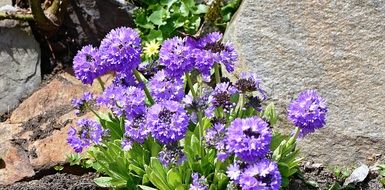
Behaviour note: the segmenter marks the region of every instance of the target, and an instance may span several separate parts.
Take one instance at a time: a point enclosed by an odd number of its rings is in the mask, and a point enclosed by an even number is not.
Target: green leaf
[[[162,8],[162,9],[155,11],[148,17],[149,21],[156,25],[161,26],[166,24],[166,22],[164,22],[164,19],[166,15],[166,10]]]
[[[150,41],[155,40],[159,41],[163,41],[163,37],[162,32],[161,30],[151,30],[149,34],[147,36],[147,40]]]
[[[99,178],[95,178],[94,181],[98,186],[106,188],[120,187],[124,187],[126,184],[126,182],[122,180],[118,180],[111,177],[97,177]]]
[[[200,4],[197,6],[197,10],[193,13],[196,14],[203,14],[207,12],[208,8],[208,6],[203,4]]]
[[[157,189],[143,185],[139,185],[139,187],[143,190],[157,190]]]
[[[274,103],[270,103],[265,109],[263,116],[264,118],[268,119],[268,120],[270,123],[270,125],[273,125],[277,123],[278,118],[275,108]]]
[[[169,185],[171,185],[171,187],[175,188],[179,186],[180,185],[182,185],[182,179],[180,175],[176,170],[177,169],[173,168],[169,170],[167,174],[167,180]]]

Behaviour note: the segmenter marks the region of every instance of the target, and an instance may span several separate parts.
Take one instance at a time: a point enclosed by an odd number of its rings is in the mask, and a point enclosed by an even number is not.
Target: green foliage
[[[167,38],[173,37],[179,33],[184,33],[192,35],[197,32],[202,22],[202,18],[207,10],[207,6],[202,4],[196,4],[194,0],[158,0],[146,1],[142,0],[141,2],[144,6],[134,11],[134,20],[137,27],[140,31],[142,39],[145,41],[150,41],[154,40],[158,41],[162,41]]]
[[[382,165],[378,165],[379,171],[380,177],[381,175],[380,182],[383,186],[384,188],[385,186],[385,164],[380,164]]]

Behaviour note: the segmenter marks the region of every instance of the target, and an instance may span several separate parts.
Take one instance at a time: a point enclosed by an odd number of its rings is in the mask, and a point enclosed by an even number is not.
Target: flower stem
[[[219,84],[221,80],[220,75],[220,65],[217,63],[215,63],[214,66],[215,72],[215,76],[216,84]]]
[[[90,107],[88,103],[85,103],[86,108],[91,111],[94,115],[100,119],[101,119],[101,118],[97,112],[91,108],[91,105]]]
[[[149,91],[149,90],[146,85],[143,81],[138,70],[134,69],[133,68],[133,72],[135,76],[139,83],[143,83],[144,89],[144,93],[145,91],[146,96],[148,99],[151,105],[153,105],[155,103]]]
[[[203,136],[203,132],[204,128],[203,119],[202,112],[200,111],[197,113],[199,125],[199,136],[201,157],[203,158],[204,154],[204,151],[202,143],[203,139],[202,140]]]
[[[98,77],[97,80],[101,87],[102,91],[106,90],[105,89],[105,85],[103,81],[102,81],[100,77]]]
[[[189,86],[191,92],[193,97],[194,97],[194,100],[197,96],[197,95],[193,86],[191,78],[189,73],[186,72],[185,74],[188,86]]]

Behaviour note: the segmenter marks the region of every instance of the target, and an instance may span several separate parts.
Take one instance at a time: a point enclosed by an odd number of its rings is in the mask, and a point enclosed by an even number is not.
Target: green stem
[[[88,103],[85,103],[86,108],[91,111],[94,115],[100,119],[101,119],[101,118],[97,112],[94,111],[96,110],[94,110],[90,107]]]
[[[199,134],[200,148],[201,158],[203,158],[204,154],[203,143],[202,145],[203,132],[204,128],[202,112],[198,112],[197,115],[198,117],[199,127],[198,131],[199,129]]]
[[[186,78],[188,86],[189,86],[191,92],[193,97],[194,97],[194,100],[197,96],[197,95],[193,86],[193,84],[190,76],[189,73],[185,73]]]
[[[102,90],[104,91],[105,89],[105,85],[101,78],[99,77],[98,76],[97,80],[100,85]]]
[[[215,63],[214,66],[215,72],[215,76],[216,84],[219,84],[221,82],[220,71],[220,65],[217,63]]]
[[[244,94],[240,93],[239,96],[238,102],[235,109],[236,113],[238,117],[242,117],[243,112],[242,108],[243,110],[244,102]]]
[[[155,103],[150,93],[148,87],[147,89],[146,83],[145,85],[140,75],[139,71],[138,71],[135,69],[133,69],[133,72],[135,76],[139,83],[143,83],[144,87],[144,91],[151,105],[153,105]]]

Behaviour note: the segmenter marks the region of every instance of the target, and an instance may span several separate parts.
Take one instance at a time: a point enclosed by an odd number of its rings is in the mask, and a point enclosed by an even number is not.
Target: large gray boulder
[[[21,99],[26,97],[38,87],[41,81],[40,62],[40,48],[33,35],[27,23],[10,20],[0,20],[0,115],[12,110],[16,107]],[[0,1],[0,8],[4,3],[6,1]]]
[[[241,71],[251,71],[257,73],[263,80],[272,101],[279,102],[277,106],[283,120],[278,127],[282,129],[291,130],[287,127],[286,110],[288,103],[301,91],[307,89],[317,89],[322,96],[328,100],[329,109],[327,126],[315,133],[301,140],[300,145],[302,152],[308,159],[330,165],[350,165],[360,162],[369,163],[376,160],[378,156],[383,160],[385,138],[385,1],[308,1],[244,0],[237,14],[233,19],[225,35],[226,40],[233,42],[240,55],[235,74]]]

